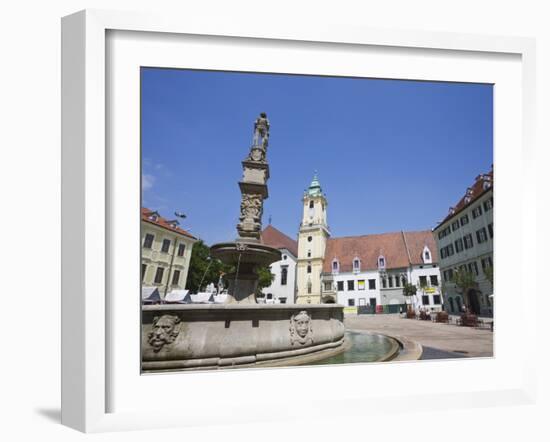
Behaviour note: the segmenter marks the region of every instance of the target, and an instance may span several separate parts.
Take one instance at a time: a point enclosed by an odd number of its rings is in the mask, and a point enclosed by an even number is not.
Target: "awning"
[[[160,302],[161,300],[160,294],[158,288],[159,287],[142,287],[142,302],[147,303],[153,303]]]
[[[179,290],[173,290],[168,293],[167,294],[165,298],[165,302],[170,303],[189,303],[191,302],[191,298],[189,294],[189,290],[181,289],[177,289]]]

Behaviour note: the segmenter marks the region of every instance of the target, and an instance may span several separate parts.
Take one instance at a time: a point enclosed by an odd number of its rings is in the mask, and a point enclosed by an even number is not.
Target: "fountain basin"
[[[230,242],[228,243],[221,243],[213,245],[210,249],[211,255],[225,263],[245,265],[263,266],[267,266],[272,263],[281,259],[281,251],[259,243],[243,242]]]
[[[197,304],[193,305],[172,305],[142,306],[142,372],[153,372],[277,365],[299,365],[330,357],[346,350],[345,331],[343,321],[343,307],[338,305],[280,305],[234,304]]]

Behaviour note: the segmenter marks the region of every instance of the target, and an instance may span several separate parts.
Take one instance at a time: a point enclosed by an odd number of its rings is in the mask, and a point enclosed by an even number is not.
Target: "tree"
[[[462,294],[463,299],[466,306],[469,304],[468,299],[466,295],[469,289],[477,287],[474,274],[463,267],[461,268],[456,268],[453,273],[452,281]]]
[[[417,289],[416,285],[406,282],[403,286],[402,292],[406,299],[416,295]]]
[[[196,293],[211,283],[217,284],[222,273],[227,273],[231,271],[231,266],[226,265],[217,259],[211,258],[210,255],[210,249],[201,239],[193,245],[189,267],[187,282],[187,287],[192,293]]]
[[[454,270],[452,280],[456,287],[460,289],[463,295],[465,295],[469,289],[476,287],[477,283],[476,283],[474,274],[464,268],[458,268]]]
[[[275,275],[272,274],[269,267],[261,267],[256,270],[256,272],[259,276],[257,293],[258,292],[259,293],[264,288],[270,286],[274,279]]]

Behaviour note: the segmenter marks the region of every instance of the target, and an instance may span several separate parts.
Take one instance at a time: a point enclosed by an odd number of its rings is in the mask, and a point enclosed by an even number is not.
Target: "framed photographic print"
[[[105,431],[117,429],[238,423],[315,416],[328,405],[335,414],[360,414],[375,410],[466,407],[470,404],[527,403],[532,399],[532,321],[520,331],[512,325],[526,316],[525,306],[534,282],[514,263],[535,243],[528,211],[517,208],[532,198],[515,178],[532,158],[533,69],[534,45],[530,39],[356,29],[340,27],[274,28],[254,23],[227,23],[223,28],[206,21],[87,10],[63,19],[63,423],[83,431]],[[502,275],[519,273],[522,286],[511,292]],[[296,391],[305,399],[301,407],[283,406]],[[512,231],[521,241],[506,241]],[[246,406],[247,413],[226,412]]]

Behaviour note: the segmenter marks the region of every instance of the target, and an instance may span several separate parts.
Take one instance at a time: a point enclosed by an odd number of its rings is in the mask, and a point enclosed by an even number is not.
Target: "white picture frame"
[[[195,17],[156,16],[151,14],[88,10],[65,17],[62,22],[62,223],[62,423],[86,433],[129,429],[208,425],[213,416],[204,414],[207,405],[199,403],[193,410],[160,411],[156,409],[147,410],[146,396],[130,399],[144,402],[138,411],[113,410],[108,397],[114,386],[109,373],[114,356],[108,339],[113,316],[107,290],[109,286],[109,244],[117,230],[111,228],[113,209],[109,183],[111,169],[117,166],[111,163],[107,146],[109,135],[106,131],[108,86],[106,80],[108,47],[106,37],[109,32],[135,32],[182,36],[215,36],[224,39],[282,42],[291,46],[305,43],[331,45],[341,48],[373,47],[381,51],[400,48],[404,51],[419,49],[431,50],[434,57],[444,53],[471,54],[480,59],[495,54],[518,57],[521,67],[521,88],[519,92],[521,112],[513,115],[520,138],[521,149],[516,152],[526,169],[534,160],[535,47],[532,39],[525,38],[367,29],[330,25],[300,27],[249,22],[213,22]],[[339,398],[336,413],[354,414],[405,409],[413,404],[418,409],[465,408],[475,402],[477,406],[533,403],[535,392],[535,368],[528,355],[535,354],[535,322],[530,320],[521,331],[526,343],[514,372],[521,376],[488,388],[472,383],[471,389],[464,388],[460,391],[422,394],[412,388],[372,396],[361,390]],[[521,198],[523,208],[512,228],[521,228],[521,245],[511,253],[536,256],[533,209],[536,204],[536,192],[502,186],[506,191]],[[210,373],[197,375],[196,380],[219,391],[227,387],[227,394],[235,394],[224,382],[243,375]],[[277,383],[291,381],[285,368],[276,375],[265,371],[248,372],[247,382],[258,386],[269,376]],[[261,422],[265,417],[260,413],[251,412],[245,416],[227,416],[227,423]],[[309,403],[312,415],[335,400],[328,397],[311,397]],[[279,406],[270,415],[270,419],[292,419],[297,416],[292,410]],[[522,291],[535,293],[534,281],[524,277]],[[506,250],[495,248],[497,266],[504,262]],[[441,362],[447,369],[458,371],[462,362]],[[421,364],[405,368],[420,373],[429,369]],[[357,376],[359,366],[347,369],[349,376]],[[479,368],[491,370],[490,363],[479,361]],[[247,394],[241,398],[232,396],[234,402],[246,403]],[[303,369],[294,371],[292,378],[303,376]],[[308,389],[307,379],[303,377],[301,385]],[[500,199],[497,189],[495,195],[497,207]],[[499,280],[497,267],[495,287]]]

